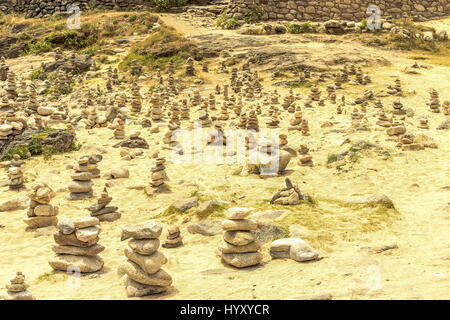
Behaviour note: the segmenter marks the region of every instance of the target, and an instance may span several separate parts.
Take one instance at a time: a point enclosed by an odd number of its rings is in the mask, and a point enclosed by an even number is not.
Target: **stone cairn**
[[[11,278],[6,284],[6,289],[2,297],[6,300],[35,300],[32,294],[27,290],[29,287],[28,283],[25,281],[25,277],[21,272],[17,272],[16,275]]]
[[[443,108],[443,114],[447,116],[450,115],[450,101],[444,101],[442,106]]]
[[[308,136],[310,135],[309,131],[309,127],[308,122],[306,119],[302,119],[301,127],[301,131],[303,136]]]
[[[0,62],[0,79],[1,81],[5,81],[7,80],[8,70],[9,72],[9,67],[6,63],[5,59],[2,55]]]
[[[92,178],[99,178],[100,176],[100,170],[98,167],[98,163],[102,161],[103,157],[104,156],[97,154],[93,154],[95,155],[86,156],[88,159],[88,170],[91,174]]]
[[[192,58],[190,57],[189,57],[186,62],[186,75],[189,76],[195,76],[194,63]]]
[[[258,227],[256,222],[246,218],[250,215],[250,210],[246,208],[231,208],[227,210],[226,215],[227,220],[222,221],[222,227],[224,231],[223,238],[224,241],[220,244],[219,249],[221,257],[226,264],[239,268],[249,267],[260,264],[262,260],[262,255],[259,251],[261,245],[256,241],[254,232]]]
[[[56,255],[48,261],[49,265],[55,270],[68,272],[73,271],[84,273],[89,273],[96,272],[102,269],[104,264],[103,259],[97,255],[104,250],[104,247],[98,243],[99,239],[99,233],[101,232],[100,221],[94,217],[81,217],[73,219],[67,218],[62,219],[57,225],[59,232],[53,236],[56,243],[52,248]]]
[[[151,179],[150,186],[146,188],[147,194],[151,195],[155,193],[163,193],[169,191],[169,189],[165,181],[169,180],[165,171],[165,158],[159,157],[160,158],[156,158],[155,166],[151,169]]]
[[[435,89],[431,89],[430,92],[430,101],[428,104],[430,108],[430,111],[434,113],[439,113],[440,111],[440,107],[439,94]]]
[[[17,97],[18,96],[16,84],[16,78],[14,73],[12,72],[8,72],[6,87],[5,89],[7,98],[11,100],[15,100]]]
[[[168,228],[168,234],[165,241],[162,245],[162,247],[167,248],[176,248],[182,246],[183,244],[181,233],[179,227],[177,226],[172,226]]]
[[[428,119],[424,118],[423,118],[419,119],[419,121],[418,128],[425,129],[429,129],[429,126]]]
[[[296,205],[300,203],[300,201],[304,200],[308,197],[301,193],[298,187],[293,185],[289,178],[285,178],[286,188],[283,189],[275,194],[272,198],[269,204],[284,205]]]
[[[29,229],[41,228],[51,226],[55,226],[58,222],[57,215],[59,211],[59,208],[50,204],[51,199],[55,197],[56,193],[45,183],[37,183],[32,187],[32,191],[27,195],[30,199],[29,209],[27,215],[24,219],[24,221],[28,226]]]
[[[313,167],[313,164],[312,157],[309,153],[309,148],[305,145],[301,145],[299,151],[300,155],[299,160],[299,164],[300,166]]]
[[[387,88],[387,92],[388,94],[402,96],[402,90],[401,83],[400,79],[397,79],[396,78],[394,87],[393,88],[390,84]]]
[[[162,226],[158,223],[152,220],[147,222],[131,225],[125,225],[122,229],[121,241],[131,238],[124,252],[127,259],[119,266],[119,272],[124,274],[124,283],[128,297],[138,297],[161,293],[165,292],[172,283],[172,279],[170,275],[160,267],[168,261],[162,252],[158,251],[160,244],[159,238],[162,231]]]
[[[20,167],[13,166],[8,169],[8,179],[9,177],[8,184],[10,190],[18,190],[22,188],[23,188],[24,179],[23,178],[23,173]]]
[[[108,221],[110,222],[118,220],[121,216],[121,213],[117,211],[119,207],[111,206],[106,206],[112,201],[112,197],[108,196],[108,192],[106,186],[98,199],[97,198],[97,203],[92,205],[88,208],[91,216],[96,218],[100,221]]]
[[[92,188],[93,184],[92,179],[92,175],[89,171],[89,157],[83,157],[78,160],[78,165],[74,167],[74,172],[71,176],[72,180],[68,187],[70,193],[67,200],[81,200],[93,197],[93,190]]]
[[[121,140],[125,138],[125,122],[124,120],[119,118],[119,119],[116,120],[116,124],[113,126],[114,130],[113,134],[115,139],[117,139]]]
[[[142,108],[140,89],[138,85],[135,83],[134,83],[132,88],[132,92],[131,111],[138,114],[139,114]]]
[[[406,114],[406,112],[403,108],[403,104],[401,103],[399,99],[395,99],[397,100],[393,101],[393,108],[392,112],[393,114],[398,116],[402,116]]]

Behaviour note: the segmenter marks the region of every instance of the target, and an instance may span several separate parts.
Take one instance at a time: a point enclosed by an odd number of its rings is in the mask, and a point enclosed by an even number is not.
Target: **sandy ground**
[[[264,261],[260,266],[243,270],[233,269],[222,264],[217,256],[217,248],[222,236],[207,237],[189,234],[184,223],[181,227],[185,246],[175,249],[160,249],[168,257],[168,263],[163,267],[173,278],[173,286],[167,294],[155,296],[150,299],[297,299],[307,295],[330,294],[336,299],[450,299],[450,242],[448,234],[450,219],[449,189],[450,183],[450,132],[435,129],[446,117],[442,114],[434,114],[428,111],[428,88],[433,86],[440,94],[441,101],[450,100],[450,68],[434,64],[431,69],[420,70],[420,76],[402,73],[403,67],[413,65],[407,54],[360,47],[381,55],[393,63],[387,67],[367,67],[374,83],[372,89],[384,88],[400,76],[404,90],[415,90],[416,94],[402,98],[403,105],[414,110],[415,116],[407,120],[408,131],[416,134],[424,133],[435,140],[439,148],[413,152],[399,152],[383,131],[375,129],[367,132],[341,133],[326,133],[331,129],[347,129],[350,125],[350,114],[336,115],[334,105],[304,109],[304,117],[309,120],[311,136],[306,139],[299,133],[289,133],[288,145],[296,149],[306,141],[310,147],[315,166],[311,168],[300,167],[293,158],[287,168],[292,171],[289,178],[300,185],[301,190],[318,198],[325,197],[344,200],[355,194],[383,193],[391,198],[401,216],[392,225],[375,232],[349,234],[347,238],[337,237],[334,244],[318,252],[323,259],[310,263],[300,263],[290,260],[271,260],[266,243],[263,247]],[[53,255],[51,247],[54,242],[51,236],[35,237],[36,233],[26,231],[22,220],[25,210],[0,213],[2,248],[0,252],[0,287],[18,270],[23,272],[30,283],[30,290],[37,299],[126,299],[126,292],[116,268],[124,258],[125,242],[120,241],[121,226],[128,223],[136,223],[148,220],[164,210],[173,201],[187,197],[194,191],[215,199],[234,200],[236,206],[253,206],[272,197],[274,191],[284,187],[285,176],[261,180],[256,176],[235,176],[230,173],[235,166],[208,164],[188,164],[176,165],[168,162],[166,171],[170,179],[171,193],[148,198],[142,190],[134,190],[127,187],[148,185],[152,160],[147,157],[126,162],[120,159],[119,149],[113,148],[112,130],[106,129],[77,130],[78,141],[84,144],[80,151],[62,155],[56,155],[46,162],[40,156],[27,161],[24,170],[28,188],[36,181],[45,181],[58,193],[52,203],[60,207],[59,218],[89,215],[86,209],[95,199],[68,203],[65,199],[71,171],[65,167],[74,163],[79,156],[104,151],[104,159],[99,166],[103,175],[116,166],[126,166],[130,171],[130,179],[114,180],[109,192],[122,214],[122,218],[112,223],[103,223],[99,242],[107,248],[100,254],[106,263],[102,272],[82,276],[79,288],[71,289],[69,277],[63,273],[54,273],[46,261]],[[393,153],[389,161],[373,156],[363,157],[350,172],[340,174],[325,166],[328,154],[342,149],[338,144],[346,138],[355,141],[366,140],[386,146]],[[148,155],[161,148],[164,130],[155,135],[142,128],[142,135],[150,144]],[[164,19],[166,23],[177,24],[186,33],[192,35],[199,31],[172,16]],[[395,243],[399,248],[378,254],[371,253],[364,248]],[[348,101],[368,88],[360,86],[351,87],[347,83],[345,93]],[[0,202],[21,195],[26,195],[28,191],[12,192],[5,188],[0,192]],[[417,129],[419,116],[426,116],[430,123],[430,130]],[[94,191],[98,195],[108,179],[95,179]],[[201,75],[212,83],[225,79],[221,74]],[[330,119],[336,124],[331,128],[320,128],[320,123]],[[286,113],[282,118],[281,127],[287,127],[292,115]],[[7,61],[15,67],[25,64],[25,58]],[[390,110],[394,97],[383,98],[384,106]],[[367,284],[379,280],[379,289],[371,290]],[[0,170],[0,180],[7,179],[6,170]],[[169,150],[162,150],[160,154],[170,159]],[[303,95],[307,94],[307,89],[295,89]],[[335,215],[343,214],[343,208],[337,208]],[[132,124],[127,126],[127,131],[139,127]],[[277,88],[282,95],[288,93],[286,89]],[[347,113],[351,112],[353,106],[347,106]]]

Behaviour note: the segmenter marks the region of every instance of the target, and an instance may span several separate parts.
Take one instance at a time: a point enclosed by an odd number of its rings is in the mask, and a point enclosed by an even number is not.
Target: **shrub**
[[[232,29],[236,29],[239,25],[239,21],[235,18],[234,17],[230,18],[227,15],[227,10],[226,10],[222,12],[222,13],[218,18],[216,24],[219,27],[223,29],[228,29],[228,30]]]
[[[159,69],[164,70],[169,61],[173,60],[176,68],[180,67],[185,60],[190,56],[191,56],[198,60],[203,59],[200,51],[194,43],[184,37],[174,29],[163,25],[159,30],[143,41],[133,46],[129,53],[119,65],[119,70],[127,70],[133,60],[137,60],[140,64],[149,68],[150,69]]]
[[[34,70],[30,75],[30,80],[34,81],[35,80],[40,79],[42,74],[44,73],[44,69],[42,68],[41,68]]]
[[[170,9],[173,7],[178,7],[186,5],[187,1],[185,0],[153,0],[153,3],[156,7],[158,11],[165,11]]]
[[[296,23],[288,23],[286,27],[288,32],[292,34],[311,33],[317,32],[316,28],[309,23],[307,22],[302,24]]]

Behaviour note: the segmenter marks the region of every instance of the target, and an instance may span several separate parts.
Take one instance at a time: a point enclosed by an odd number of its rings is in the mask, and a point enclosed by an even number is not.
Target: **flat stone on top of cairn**
[[[59,233],[53,235],[56,243],[51,249],[57,254],[52,258],[48,262],[53,269],[67,272],[70,269],[84,273],[96,272],[102,269],[104,264],[103,259],[97,255],[104,250],[104,247],[98,243],[101,230],[99,218],[91,217],[80,217],[75,219],[65,218],[61,220],[58,224]]]
[[[262,260],[262,254],[258,250],[260,249],[260,245],[256,240],[254,232],[258,227],[257,223],[253,220],[247,219],[251,211],[247,208],[239,208],[235,207],[227,210],[225,214],[227,219],[222,222],[222,227],[224,231],[223,237],[223,241],[219,247],[219,250],[222,258],[225,263],[238,268],[244,268],[260,264]]]
[[[6,285],[6,289],[2,297],[6,300],[35,300],[32,294],[27,290],[29,286],[25,280],[25,276],[21,272],[17,272],[15,276],[14,276],[8,281]]]
[[[167,258],[158,249],[160,245],[160,237],[162,230],[162,225],[152,220],[142,223],[125,225],[122,229],[121,242],[132,237],[124,251],[126,259],[119,267],[119,272],[125,274],[124,281],[128,297],[139,297],[148,295],[157,294],[165,292],[172,283],[172,279],[170,275],[161,268],[167,262]]]
[[[55,226],[58,222],[57,215],[59,211],[59,208],[50,204],[51,199],[56,196],[55,192],[45,183],[37,183],[32,187],[32,191],[27,195],[30,199],[30,206],[24,221],[29,227],[27,228],[32,229],[46,227],[51,226]]]
[[[89,157],[81,157],[78,161],[78,166],[73,167],[75,171],[71,176],[72,180],[69,184],[68,188],[70,192],[68,196],[68,200],[81,200],[93,197],[93,191],[92,187],[93,185],[91,172],[89,170]]]

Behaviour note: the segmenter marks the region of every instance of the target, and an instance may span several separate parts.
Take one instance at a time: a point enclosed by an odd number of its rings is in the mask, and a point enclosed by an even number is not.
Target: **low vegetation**
[[[139,64],[151,70],[159,69],[164,70],[171,59],[174,62],[175,68],[181,67],[185,61],[190,56],[197,60],[202,60],[201,52],[193,42],[184,37],[174,29],[163,25],[155,32],[143,41],[138,43],[131,48],[130,52],[119,65],[119,70],[124,71],[129,69],[133,60],[137,60]]]
[[[217,20],[216,25],[221,28],[230,30],[231,29],[237,29],[240,25],[240,23],[236,18],[232,17],[228,17],[227,10],[224,10],[220,15]]]
[[[20,40],[9,49],[20,48],[20,55],[37,54],[51,51],[58,47],[64,49],[73,50],[91,55],[91,56],[104,44],[104,40],[110,38],[117,38],[131,35],[148,33],[153,27],[158,20],[157,16],[147,12],[131,14],[125,13],[117,13],[111,14],[91,12],[84,14],[81,18],[81,25],[79,29],[67,29],[66,24],[66,18],[57,15],[45,18],[26,19],[12,15],[7,15],[5,21],[0,26],[0,36],[10,36],[10,32],[14,26],[21,25],[23,30],[18,35]]]
[[[287,32],[293,34],[311,33],[315,33],[317,32],[317,28],[311,24],[307,22],[303,23],[288,23],[286,26]]]

